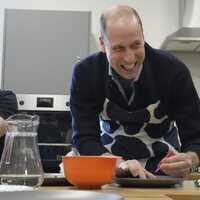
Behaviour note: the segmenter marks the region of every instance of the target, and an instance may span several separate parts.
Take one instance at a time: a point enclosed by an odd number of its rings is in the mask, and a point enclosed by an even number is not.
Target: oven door
[[[62,155],[66,155],[70,150],[71,152],[72,137],[71,124],[71,117],[70,112],[64,111],[66,112],[57,111],[59,112],[45,111],[22,111],[19,113],[25,113],[35,115],[39,115],[40,119],[40,123],[38,129],[38,142],[41,159],[43,165],[44,171],[45,172],[53,173],[58,172],[60,171],[59,164],[60,164],[62,159],[61,158]]]
[[[61,162],[61,156],[66,154],[71,151],[72,141],[71,118],[71,114],[69,108],[69,96],[65,95],[57,95],[25,94],[17,94],[18,105],[19,109],[19,113],[25,113],[33,115],[38,115],[40,118],[40,123],[38,129],[38,142],[41,159],[45,173],[56,173],[60,171],[59,165]]]

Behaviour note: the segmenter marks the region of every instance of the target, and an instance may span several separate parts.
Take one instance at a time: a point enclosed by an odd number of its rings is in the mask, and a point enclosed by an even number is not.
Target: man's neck
[[[113,72],[115,75],[117,79],[121,84],[123,88],[127,88],[131,87],[132,83],[134,79],[130,79],[129,81],[129,79],[125,79],[118,74],[118,73],[113,70]]]

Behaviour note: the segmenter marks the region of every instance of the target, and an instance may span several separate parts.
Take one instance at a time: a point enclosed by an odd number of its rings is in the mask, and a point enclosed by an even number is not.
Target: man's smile
[[[132,71],[135,67],[137,65],[137,61],[135,64],[124,65],[120,65],[124,70],[128,71]]]

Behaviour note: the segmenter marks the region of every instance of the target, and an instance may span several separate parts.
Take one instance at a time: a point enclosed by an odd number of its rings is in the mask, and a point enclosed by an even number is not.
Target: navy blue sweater
[[[77,63],[74,69],[72,77],[71,88],[70,102],[72,118],[73,138],[73,144],[82,155],[99,155],[108,151],[116,155],[122,156],[125,160],[132,159],[145,160],[144,166],[149,170],[153,171],[158,163],[170,149],[184,152],[193,151],[200,155],[200,102],[189,71],[185,65],[179,60],[173,56],[163,51],[154,49],[145,43],[145,50],[146,56],[143,64],[143,68],[139,79],[135,84],[135,96],[133,102],[129,105],[119,90],[116,84],[108,74],[108,62],[104,53],[98,52]],[[148,162],[152,163],[148,166]],[[177,137],[178,132],[179,138]]]

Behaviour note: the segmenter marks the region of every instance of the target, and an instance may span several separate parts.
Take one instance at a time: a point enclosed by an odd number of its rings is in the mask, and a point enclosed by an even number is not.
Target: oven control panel
[[[60,111],[70,111],[69,99],[69,95],[51,95],[33,94],[16,94],[18,105],[19,110],[37,110]]]

